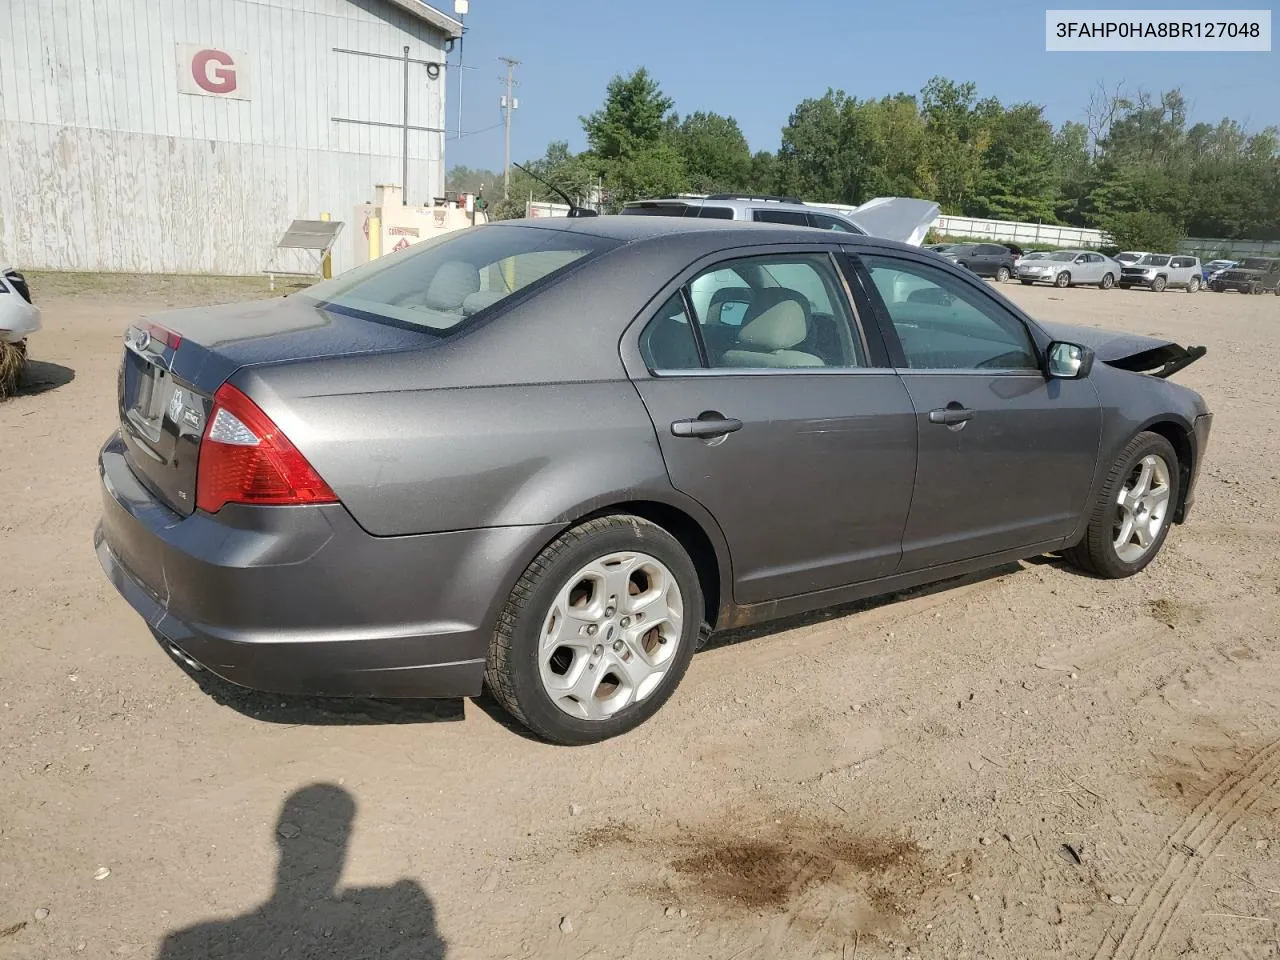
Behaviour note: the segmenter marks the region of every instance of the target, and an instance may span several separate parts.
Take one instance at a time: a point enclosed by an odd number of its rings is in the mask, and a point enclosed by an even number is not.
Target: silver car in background
[[[1027,285],[1037,282],[1051,283],[1058,287],[1086,285],[1096,285],[1103,289],[1110,289],[1121,277],[1121,265],[1110,258],[1092,251],[1076,250],[1061,250],[1048,253],[1044,257],[1028,261],[1025,257],[1018,263],[1017,276],[1020,282]]]

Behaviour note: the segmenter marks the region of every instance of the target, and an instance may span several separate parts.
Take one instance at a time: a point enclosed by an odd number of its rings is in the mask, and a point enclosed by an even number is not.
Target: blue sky
[[[681,114],[703,109],[735,116],[754,150],[778,148],[781,130],[795,105],[832,87],[862,98],[918,91],[933,74],[978,84],[979,95],[1042,104],[1052,123],[1082,119],[1090,91],[1098,81],[1157,91],[1179,86],[1190,103],[1192,121],[1232,117],[1252,129],[1280,123],[1280,52],[1260,53],[1046,53],[1044,6],[1017,0],[900,0],[888,3],[859,0],[681,0],[472,0],[466,23],[462,130],[467,133],[500,124],[501,65],[496,58],[506,55],[521,61],[511,151],[516,162],[540,156],[549,141],[566,138],[575,150],[585,146],[579,118],[600,106],[610,77],[644,65],[654,74]],[[503,157],[502,127],[456,139],[458,71],[450,71],[446,163],[500,170]],[[1115,5],[1056,2],[1052,9]],[[1164,9],[1212,7],[1202,4],[1164,4]],[[452,14],[452,0],[437,0],[436,6]]]

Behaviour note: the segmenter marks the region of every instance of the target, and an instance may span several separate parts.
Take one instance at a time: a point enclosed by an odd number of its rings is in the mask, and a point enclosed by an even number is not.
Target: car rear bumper
[[[94,536],[100,564],[119,592],[188,667],[200,667],[235,684],[266,691],[307,695],[427,698],[478,695],[493,623],[515,579],[556,528],[520,526],[394,537],[374,537],[363,531],[341,505],[286,507],[226,506],[215,517],[199,511],[183,518],[152,496],[129,469],[117,434],[101,450],[99,463],[104,513]]]

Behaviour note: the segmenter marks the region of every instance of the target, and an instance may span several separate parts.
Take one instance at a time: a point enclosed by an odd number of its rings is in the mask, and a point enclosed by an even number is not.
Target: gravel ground
[[[412,706],[277,698],[192,679],[164,653],[103,577],[90,546],[98,505],[94,453],[112,428],[120,331],[144,309],[263,294],[259,283],[35,278],[45,315],[27,393],[0,406],[0,610],[0,958],[62,957],[607,958],[1156,957],[1255,958],[1280,956],[1280,512],[1280,301],[1273,297],[1002,287],[1038,316],[1207,343],[1209,355],[1177,376],[1206,396],[1217,417],[1195,511],[1146,573],[1122,583],[1087,579],[1048,557],[933,588],[717,639],[693,664],[681,689],[656,719],[632,735],[590,748],[561,749],[530,741],[485,701]]]

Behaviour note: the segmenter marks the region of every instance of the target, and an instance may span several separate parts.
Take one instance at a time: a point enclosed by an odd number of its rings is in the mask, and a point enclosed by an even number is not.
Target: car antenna
[[[568,217],[589,217],[598,216],[598,212],[577,206],[564,191],[516,162],[512,161],[512,165],[537,180],[561,198],[569,207]]]

